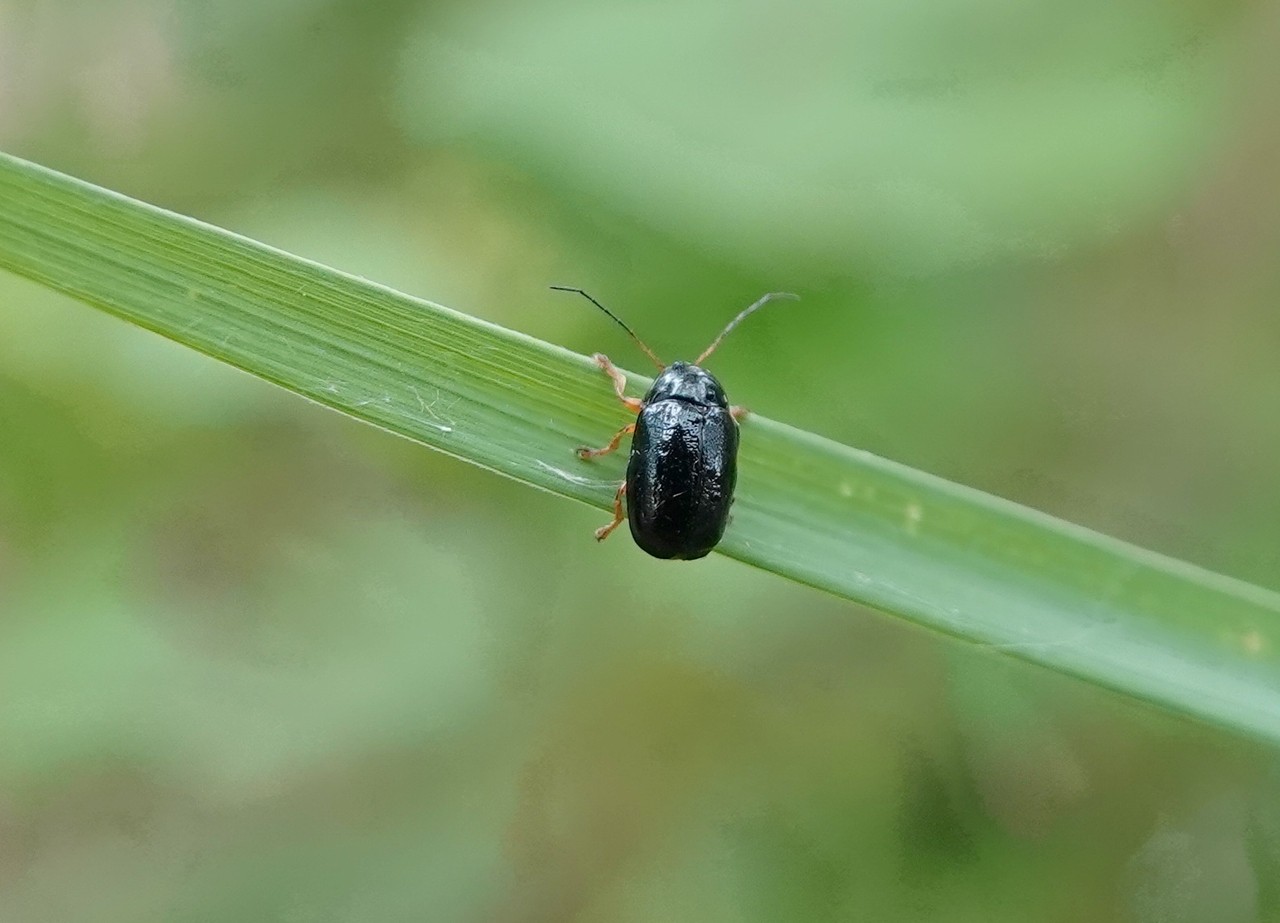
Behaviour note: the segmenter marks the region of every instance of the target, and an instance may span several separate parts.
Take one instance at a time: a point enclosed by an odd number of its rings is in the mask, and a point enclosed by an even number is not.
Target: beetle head
[[[646,404],[667,399],[673,399],[701,405],[728,408],[727,399],[721,386],[715,377],[699,366],[677,360],[670,364],[657,378],[644,399]]]

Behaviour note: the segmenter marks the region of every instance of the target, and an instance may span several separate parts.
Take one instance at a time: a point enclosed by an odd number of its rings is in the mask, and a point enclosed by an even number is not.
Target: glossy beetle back
[[[583,461],[613,452],[629,432],[633,437],[626,478],[613,496],[613,520],[594,531],[597,541],[605,540],[627,517],[633,539],[647,553],[658,558],[697,559],[707,555],[721,539],[727,525],[736,481],[738,441],[737,419],[747,411],[730,405],[718,380],[700,366],[741,322],[773,299],[797,299],[791,293],[773,292],[765,294],[735,316],[692,363],[675,361],[667,367],[624,321],[581,288],[552,285],[554,289],[580,294],[623,328],[661,372],[642,401],[625,395],[626,377],[604,354],[596,353],[593,360],[612,381],[618,400],[638,414],[635,422],[620,429],[603,448],[580,446],[574,451]]]
[[[714,377],[701,368],[684,363],[672,363],[655,382],[638,417],[627,472],[627,512],[632,537],[645,552],[658,558],[695,559],[707,555],[723,536],[736,483],[737,425],[729,412],[722,388]]]

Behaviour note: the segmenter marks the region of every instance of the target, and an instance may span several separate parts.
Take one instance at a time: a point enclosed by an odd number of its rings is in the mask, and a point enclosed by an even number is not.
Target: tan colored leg
[[[624,405],[637,414],[645,406],[640,399],[626,396],[624,392],[626,383],[625,375],[611,363],[608,357],[603,354],[597,353],[592,356],[594,360],[613,381],[615,392]]]
[[[624,520],[625,516],[622,505],[622,499],[626,489],[626,482],[624,481],[620,486],[614,498],[614,518],[612,522],[602,527],[595,530],[595,536],[597,541],[602,541]]]
[[[608,444],[596,450],[586,446],[579,446],[575,451],[579,458],[586,459],[607,454],[616,450],[624,436],[633,433],[637,424],[633,423],[625,426],[614,435]]]
[[[730,414],[735,421],[740,421],[751,413],[745,406],[734,405],[729,408]]]

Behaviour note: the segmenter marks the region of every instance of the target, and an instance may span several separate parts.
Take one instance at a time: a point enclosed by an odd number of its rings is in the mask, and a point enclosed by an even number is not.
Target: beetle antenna
[[[692,364],[699,366],[716,350],[725,337],[750,315],[771,301],[782,299],[799,300],[799,296],[791,293],[781,292],[772,292],[764,295],[733,318],[715,339]]]
[[[659,370],[665,369],[665,365],[656,355],[638,336],[631,328],[616,315],[584,290],[580,288],[556,285],[549,286],[553,290],[580,294],[611,318],[626,331],[644,353],[652,360]]]

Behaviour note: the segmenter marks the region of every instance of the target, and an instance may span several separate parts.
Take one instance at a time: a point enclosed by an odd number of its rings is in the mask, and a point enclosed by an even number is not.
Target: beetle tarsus
[[[617,449],[623,437],[634,433],[636,426],[635,422],[621,428],[604,447],[593,449],[587,446],[580,446],[575,449],[575,455],[584,460],[610,453]]]
[[[735,421],[740,421],[750,414],[750,410],[746,407],[738,405],[734,405],[729,408],[729,413]]]
[[[615,494],[614,503],[614,518],[612,522],[595,530],[594,534],[597,541],[602,541],[607,538],[616,527],[624,520],[625,516],[622,505],[622,499],[626,491],[626,482],[624,481]]]

